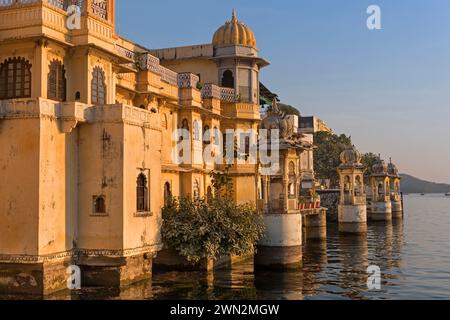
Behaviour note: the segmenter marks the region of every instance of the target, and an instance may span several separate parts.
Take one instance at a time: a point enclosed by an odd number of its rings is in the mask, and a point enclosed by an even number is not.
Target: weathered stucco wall
[[[40,125],[39,119],[27,119],[5,120],[0,119],[0,218],[0,253],[14,255],[38,255],[39,193],[39,151],[40,145],[39,141]]]
[[[123,124],[117,123],[89,123],[81,126],[79,130],[79,200],[78,247],[84,249],[122,249],[123,243],[123,218],[123,186]],[[106,204],[106,216],[93,216],[93,196],[104,196]]]

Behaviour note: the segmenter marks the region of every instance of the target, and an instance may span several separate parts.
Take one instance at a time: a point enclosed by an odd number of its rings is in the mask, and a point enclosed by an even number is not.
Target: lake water
[[[104,289],[84,291],[80,294],[72,295],[73,299],[264,299],[288,299],[292,300],[311,299],[450,299],[450,198],[442,195],[405,195],[405,220],[391,223],[369,223],[369,230],[367,236],[344,236],[339,234],[336,224],[329,227],[327,240],[307,242],[304,249],[304,265],[302,271],[281,273],[267,272],[254,274],[251,261],[233,267],[232,271],[216,271],[213,276],[192,272],[154,273],[152,281],[146,281],[118,291],[112,291]],[[370,264],[379,266],[382,273],[382,286],[380,291],[369,291],[367,287],[367,268]]]
[[[366,237],[340,235],[336,226],[329,226],[327,241],[307,242],[304,251],[304,264],[302,272],[278,273],[268,272],[254,275],[251,262],[236,267],[232,272],[226,271],[216,272],[214,278],[206,279],[194,273],[170,273],[154,275],[151,298],[156,299],[318,299],[450,299],[450,198],[443,195],[410,195],[404,197],[405,215],[404,220],[391,223],[369,223],[369,230]],[[370,264],[379,266],[382,273],[382,285],[380,291],[369,291],[367,287],[367,268]]]

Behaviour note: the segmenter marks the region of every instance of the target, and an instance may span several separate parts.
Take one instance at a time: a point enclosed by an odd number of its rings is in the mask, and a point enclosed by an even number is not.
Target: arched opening
[[[289,178],[288,190],[289,194],[289,198],[295,198],[296,196],[296,175],[295,164],[292,160],[289,164],[288,168]]]
[[[106,207],[105,198],[102,196],[94,196],[93,203],[93,213],[96,214],[105,214],[106,212]]]
[[[235,88],[235,82],[233,73],[231,70],[227,70],[223,73],[221,81],[221,86],[227,88]]]
[[[356,178],[355,195],[357,196],[361,196],[363,192],[363,187],[362,183],[361,178],[362,177],[358,176]]]
[[[4,61],[0,66],[0,99],[7,99],[26,98],[31,97],[31,64],[24,58],[18,57],[14,57]]]
[[[194,140],[196,141],[200,141],[200,130],[199,125],[197,120],[195,120],[193,125],[194,129]]]
[[[106,93],[105,74],[103,70],[99,67],[95,67],[92,73],[91,90],[91,99],[93,104],[97,104],[102,105],[106,104]]]
[[[211,135],[209,126],[206,125],[203,130],[203,143],[206,144],[210,144],[211,142]]]
[[[179,131],[179,139],[180,141],[189,140],[189,134],[190,136],[189,128],[189,124],[187,119],[183,119],[181,123],[181,127]]]
[[[148,186],[147,177],[142,173],[138,175],[137,181],[136,192],[137,212],[147,212],[149,211]]]
[[[171,185],[169,182],[166,182],[164,186],[164,204],[167,206],[170,202],[172,198],[172,194]]]
[[[50,64],[49,69],[47,89],[47,98],[50,99],[60,101],[66,101],[66,83],[65,70],[63,65],[60,61],[54,60]]]
[[[215,126],[213,130],[214,132],[214,144],[218,146],[219,144],[220,146],[220,132],[218,128],[216,127]]]
[[[75,95],[75,101],[77,101],[81,100],[81,94],[78,90]]]

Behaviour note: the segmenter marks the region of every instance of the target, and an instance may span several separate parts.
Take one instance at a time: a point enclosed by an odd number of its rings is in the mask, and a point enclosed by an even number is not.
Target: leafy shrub
[[[175,250],[193,264],[197,263],[204,258],[216,259],[225,255],[244,255],[253,253],[256,245],[264,233],[264,226],[262,217],[252,205],[238,205],[226,198],[218,198],[212,199],[208,202],[202,199],[191,200],[183,198],[179,199],[173,198],[163,209],[163,220],[162,234],[164,242],[171,248]]]

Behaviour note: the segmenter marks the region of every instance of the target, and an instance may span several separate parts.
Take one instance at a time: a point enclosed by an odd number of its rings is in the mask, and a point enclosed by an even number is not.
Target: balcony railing
[[[190,73],[182,73],[178,74],[178,84],[179,88],[197,88],[198,82],[199,82],[199,78],[197,75]]]
[[[0,0],[0,8],[18,6],[22,6],[32,4],[40,3],[43,1],[41,0]],[[73,1],[67,0],[45,0],[47,3],[55,7],[63,10],[67,10],[67,8],[71,5]],[[75,5],[79,6],[81,9],[83,2],[83,0],[77,0],[76,2],[75,0]]]
[[[141,69],[150,71],[157,74],[161,76],[161,80],[162,80],[174,86],[178,86],[178,73],[175,72],[160,65],[160,60],[156,57],[150,54],[143,54],[139,59],[139,64]]]
[[[108,18],[107,13],[107,1],[105,0],[93,0],[91,4],[91,10],[93,14],[105,20],[109,19]]]
[[[227,88],[221,87],[220,90],[220,98],[222,101],[231,102],[236,102],[237,100],[236,93],[235,89],[231,88]]]
[[[202,88],[202,98],[204,99],[211,98],[220,99],[221,95],[221,92],[220,87],[217,86],[213,84],[204,84]]]
[[[39,0],[0,0],[0,7],[6,7],[13,6],[17,5],[17,6],[21,5],[32,4],[37,3],[42,1]]]
[[[134,52],[123,47],[118,45],[115,46],[117,53],[118,53],[122,56],[129,59],[134,60],[136,60],[136,54]]]
[[[204,84],[202,90],[202,97],[203,99],[210,98],[220,99],[221,101],[230,102],[236,102],[237,98],[235,93],[235,89],[231,88],[226,88],[217,86],[213,84]]]

